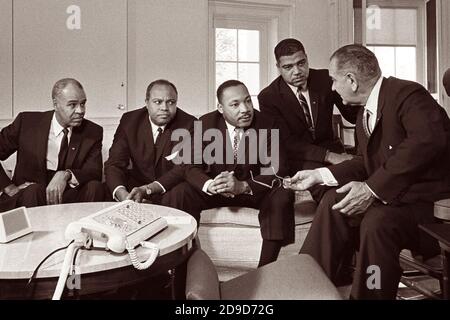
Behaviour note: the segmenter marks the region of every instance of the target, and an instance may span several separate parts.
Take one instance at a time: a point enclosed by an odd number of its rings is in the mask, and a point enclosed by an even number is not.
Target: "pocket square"
[[[392,150],[394,148],[390,145],[388,146],[389,150]]]
[[[178,155],[179,151],[175,152],[165,157],[166,160],[170,161],[172,160]]]

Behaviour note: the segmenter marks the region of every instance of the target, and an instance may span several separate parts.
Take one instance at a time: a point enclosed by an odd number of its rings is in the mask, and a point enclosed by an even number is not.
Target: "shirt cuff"
[[[387,202],[381,199],[369,186],[366,182],[364,182],[366,186],[375,198],[379,200],[384,204],[387,204]]]
[[[335,178],[332,173],[328,168],[324,167],[316,169],[319,173],[321,176],[323,182],[322,185],[331,186],[338,186],[338,182]]]
[[[166,193],[166,190],[162,184],[157,181],[153,181],[156,183],[161,187],[163,191],[162,190],[162,194]]]
[[[71,178],[68,183],[71,188],[75,188],[79,186],[79,182],[71,170],[67,169],[71,174]]]
[[[120,185],[118,186],[114,189],[114,190],[112,194],[112,196],[114,200],[119,202],[119,201],[115,196],[116,193],[119,188],[123,188],[126,189],[125,186],[121,185]]]
[[[213,195],[212,193],[208,192],[208,188],[210,184],[215,180],[212,179],[208,179],[210,180],[207,180],[203,186],[202,191],[209,195]]]

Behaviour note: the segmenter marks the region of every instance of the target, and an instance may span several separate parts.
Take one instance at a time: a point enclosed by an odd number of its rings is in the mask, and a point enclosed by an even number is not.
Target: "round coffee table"
[[[114,202],[103,202],[99,203],[82,203],[45,206],[26,209],[34,232],[6,244],[0,244],[0,299],[42,299],[51,298],[57,282],[65,254],[65,250],[55,253],[41,266],[34,280],[27,286],[28,280],[39,263],[51,252],[56,249],[67,245],[69,241],[65,239],[64,234],[67,225],[72,222],[115,204]],[[194,218],[185,212],[172,208],[150,204],[144,204],[167,219],[168,228],[151,238],[151,242],[158,244],[160,249],[159,257],[149,269],[141,271],[134,269],[127,253],[119,254],[97,249],[89,250],[82,250],[78,253],[76,264],[77,271],[80,275],[75,290],[71,291],[66,288],[64,297],[75,295],[93,294],[112,290],[142,281],[173,269],[185,261],[188,257],[197,228],[197,224]],[[138,247],[137,252],[139,257],[144,261],[149,255],[148,249]]]

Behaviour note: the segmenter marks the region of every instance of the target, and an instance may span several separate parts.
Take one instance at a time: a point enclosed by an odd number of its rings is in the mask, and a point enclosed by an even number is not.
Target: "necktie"
[[[301,92],[299,88],[298,91],[297,91],[300,104],[303,110],[308,128],[308,129],[314,137],[314,127],[313,122],[309,108],[308,104],[305,97],[304,96]]]
[[[367,137],[370,137],[371,133],[370,119],[371,113],[368,109],[364,109],[363,118],[363,125],[364,131]]]
[[[157,132],[158,132],[157,136],[155,140],[155,146],[156,148],[160,147],[162,132],[163,134],[163,129],[160,127],[158,127]]]
[[[234,161],[237,162],[238,156],[238,150],[240,138],[239,136],[240,134],[240,130],[239,128],[235,128],[234,130],[233,147],[233,151]]]
[[[69,130],[66,128],[64,128],[63,131],[64,134],[62,139],[58,156],[58,166],[57,171],[64,170],[65,168],[65,161],[67,156],[68,148],[68,134]]]

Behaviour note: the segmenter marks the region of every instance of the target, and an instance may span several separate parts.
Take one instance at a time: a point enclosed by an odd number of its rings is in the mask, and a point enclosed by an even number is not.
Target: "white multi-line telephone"
[[[127,250],[133,265],[136,269],[143,270],[149,268],[159,254],[158,246],[150,242],[145,241],[168,226],[166,219],[157,213],[151,211],[151,207],[128,200],[102,210],[91,215],[69,224],[66,229],[65,234],[66,239],[75,241],[68,247],[57,287],[54,294],[53,299],[59,299],[63,291],[66,279],[70,269],[74,251],[76,247],[102,247],[117,253],[121,253]],[[135,251],[135,247],[139,245],[152,250],[150,257],[144,262],[140,262]]]

